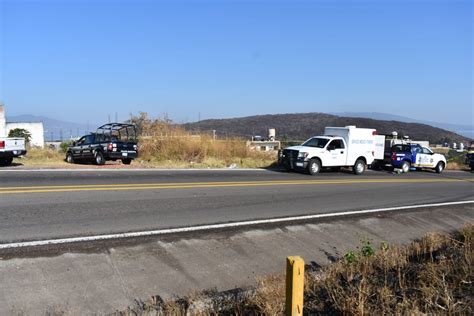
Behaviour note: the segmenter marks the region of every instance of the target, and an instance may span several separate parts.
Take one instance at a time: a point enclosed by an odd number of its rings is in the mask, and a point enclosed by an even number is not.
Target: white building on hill
[[[10,130],[16,129],[18,128],[27,130],[31,135],[30,145],[35,147],[39,147],[44,148],[44,128],[42,122],[6,122],[6,118],[5,113],[4,106],[0,104],[0,137],[7,137]]]

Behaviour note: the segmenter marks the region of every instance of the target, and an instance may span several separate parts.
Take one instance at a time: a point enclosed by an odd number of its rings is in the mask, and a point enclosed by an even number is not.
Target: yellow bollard
[[[303,306],[304,284],[304,262],[302,258],[298,256],[291,256],[287,258],[286,286],[286,316],[292,316],[303,315]]]

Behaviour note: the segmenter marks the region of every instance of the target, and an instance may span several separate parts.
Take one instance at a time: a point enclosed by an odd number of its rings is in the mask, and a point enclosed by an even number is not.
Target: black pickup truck
[[[132,160],[138,157],[136,128],[133,124],[109,123],[98,128],[95,133],[83,136],[68,147],[66,154],[66,160],[69,164],[78,161],[91,161],[98,165],[103,165],[106,161],[110,160],[114,161],[121,160],[123,164],[130,164]]]

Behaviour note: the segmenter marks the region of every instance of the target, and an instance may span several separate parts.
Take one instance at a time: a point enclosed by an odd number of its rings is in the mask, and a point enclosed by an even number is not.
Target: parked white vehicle
[[[359,128],[355,126],[347,126],[345,127],[326,127],[323,135],[310,138],[300,146],[295,146],[284,149],[280,154],[279,161],[287,170],[306,170],[312,175],[317,174],[322,168],[329,167],[333,168],[348,167],[352,167],[355,174],[361,174],[366,170],[367,166],[372,164],[376,160],[383,160],[384,154],[385,136],[379,135],[375,129]]]
[[[13,158],[21,156],[26,154],[25,143],[25,138],[10,138],[0,137],[0,166],[7,166],[11,164],[13,160]]]

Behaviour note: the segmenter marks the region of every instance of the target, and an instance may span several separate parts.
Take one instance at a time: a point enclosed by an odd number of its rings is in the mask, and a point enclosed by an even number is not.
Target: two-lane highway
[[[361,176],[356,176],[350,173],[322,173],[313,177],[302,174],[258,170],[98,170],[50,171],[0,170],[0,243],[31,240],[72,237],[199,225],[290,216],[429,203],[470,200],[474,198],[474,178],[471,172],[446,172],[440,175],[430,172],[415,172],[399,175],[383,172],[370,171]]]

